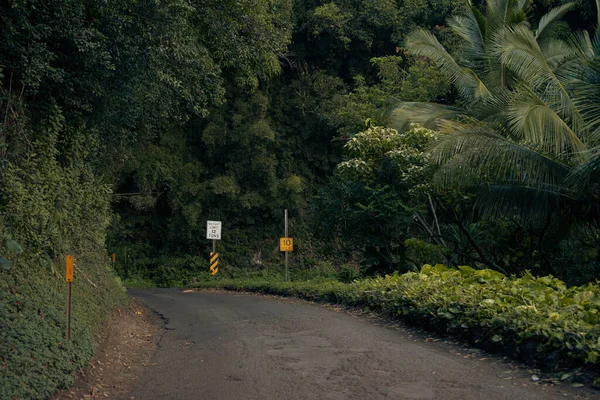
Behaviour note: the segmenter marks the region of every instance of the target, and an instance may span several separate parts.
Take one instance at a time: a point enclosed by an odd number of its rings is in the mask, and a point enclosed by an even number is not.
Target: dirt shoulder
[[[158,316],[145,306],[132,299],[129,308],[118,310],[105,324],[105,328],[100,338],[100,342],[96,349],[96,353],[86,368],[78,376],[76,382],[71,388],[63,390],[50,397],[51,400],[82,399],[125,398],[135,380],[142,375],[145,369],[152,368],[150,360],[164,331],[164,323]]]

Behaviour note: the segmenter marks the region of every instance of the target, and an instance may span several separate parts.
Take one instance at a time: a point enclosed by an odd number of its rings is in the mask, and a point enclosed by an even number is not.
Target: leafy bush
[[[153,257],[143,256],[138,258],[130,257],[128,259],[129,266],[123,262],[119,262],[115,267],[122,275],[126,275],[125,284],[128,287],[144,288],[155,287],[176,287],[190,284],[193,280],[208,274],[209,266],[207,258],[189,255],[181,257],[173,257],[161,256]],[[207,279],[209,275],[202,277]]]
[[[440,332],[458,336],[490,351],[503,351],[528,363],[537,363],[552,371],[559,367],[598,366],[600,351],[600,289],[597,283],[569,288],[561,281],[551,276],[535,277],[528,272],[519,277],[507,277],[493,270],[476,270],[465,265],[453,270],[442,265],[424,265],[421,271],[362,280],[347,284],[334,280],[318,282],[310,281],[288,282],[252,279],[240,280],[219,280],[204,282],[197,287],[218,287],[223,289],[253,291],[271,294],[298,296],[312,300],[323,300],[382,311],[394,317],[402,317],[412,323]]]

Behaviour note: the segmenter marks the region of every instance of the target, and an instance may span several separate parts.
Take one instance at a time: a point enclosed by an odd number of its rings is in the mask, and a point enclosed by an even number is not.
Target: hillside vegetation
[[[17,114],[6,118],[8,130],[18,129],[32,141],[28,150],[18,157],[6,154],[3,160],[0,219],[0,228],[2,235],[0,268],[0,398],[46,398],[57,389],[72,384],[76,372],[83,368],[94,353],[96,333],[111,312],[128,304],[125,290],[111,269],[106,252],[105,237],[110,220],[110,199],[111,187],[101,182],[85,164],[81,156],[71,147],[72,143],[58,143],[66,128],[63,116],[58,110],[51,116],[42,134],[38,134],[16,104],[11,104]],[[75,257],[75,280],[73,291],[72,340],[68,342],[65,337],[66,315],[66,292],[64,258],[67,253]],[[59,154],[66,159],[61,162],[58,158]]]

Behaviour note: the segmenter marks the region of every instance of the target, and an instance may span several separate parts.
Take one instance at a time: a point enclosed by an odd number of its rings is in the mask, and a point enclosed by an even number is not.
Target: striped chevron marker
[[[212,275],[215,275],[218,271],[218,270],[217,266],[219,262],[218,261],[219,253],[216,253],[210,252],[210,271]]]

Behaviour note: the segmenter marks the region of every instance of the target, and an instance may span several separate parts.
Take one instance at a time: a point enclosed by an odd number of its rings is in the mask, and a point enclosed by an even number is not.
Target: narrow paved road
[[[529,374],[497,361],[491,361],[456,353],[459,347],[409,338],[410,331],[379,325],[365,318],[290,299],[279,300],[253,295],[207,292],[184,292],[174,289],[154,289],[141,291],[131,290],[131,294],[168,319],[166,329],[150,366],[136,383],[130,397],[137,399],[221,399],[225,400],[246,399],[433,399],[480,400],[508,399],[513,400],[578,398],[574,391],[563,393],[558,389],[530,383]]]

